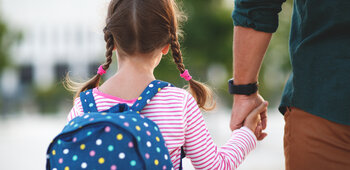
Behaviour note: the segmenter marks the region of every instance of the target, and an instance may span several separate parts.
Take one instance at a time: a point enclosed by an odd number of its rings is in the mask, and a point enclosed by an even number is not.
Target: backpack
[[[80,93],[80,98],[84,112],[84,114],[75,118],[68,122],[61,133],[55,137],[48,147],[46,169],[49,170],[71,170],[80,169],[113,170],[118,169],[125,170],[144,169],[148,170],[165,169],[173,169],[173,165],[170,159],[170,156],[164,140],[158,126],[151,120],[140,114],[140,112],[156,93],[166,86],[173,86],[169,83],[154,79],[147,87],[131,108],[126,103],[118,104],[105,111],[101,112],[97,111],[96,105],[91,89],[85,91]]]

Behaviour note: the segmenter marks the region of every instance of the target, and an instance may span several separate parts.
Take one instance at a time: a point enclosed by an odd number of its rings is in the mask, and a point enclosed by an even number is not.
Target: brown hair
[[[178,38],[179,28],[178,24],[183,18],[174,0],[111,0],[108,9],[106,22],[106,26],[104,29],[104,38],[106,42],[106,60],[103,66],[104,71],[108,69],[112,61],[113,49],[116,48],[120,54],[132,55],[136,53],[147,54],[152,52],[157,49],[161,48],[168,44],[171,44],[172,56],[181,74],[185,71],[185,67],[183,63],[182,55]],[[206,110],[210,110],[214,108],[215,104],[211,90],[205,85],[192,79],[189,82],[189,90],[196,100],[200,108]],[[71,80],[67,74],[66,79],[66,88],[77,93],[74,98],[78,97],[80,92],[99,86],[101,75],[97,74],[94,77],[85,83],[77,83]]]

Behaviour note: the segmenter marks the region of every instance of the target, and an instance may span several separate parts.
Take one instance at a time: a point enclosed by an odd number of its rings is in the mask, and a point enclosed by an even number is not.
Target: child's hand
[[[260,114],[267,111],[268,102],[266,101],[265,101],[256,108],[252,111],[251,111],[247,117],[244,122],[244,126],[245,126],[252,130],[256,136],[258,140],[260,140],[264,139],[267,135],[266,133],[262,132],[262,127]]]

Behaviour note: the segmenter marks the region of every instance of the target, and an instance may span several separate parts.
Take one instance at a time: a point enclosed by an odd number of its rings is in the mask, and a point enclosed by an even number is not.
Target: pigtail
[[[192,95],[196,100],[199,107],[200,108],[207,111],[211,110],[215,108],[216,104],[214,100],[212,90],[207,86],[205,84],[195,80],[194,79],[190,79],[189,81],[189,85],[187,89]],[[174,29],[171,29],[170,36],[171,36],[170,41],[171,48],[174,61],[177,66],[177,67],[181,74],[185,72],[185,67],[183,63],[182,52],[181,54],[180,46],[176,32]]]
[[[66,89],[75,93],[74,98],[74,99],[78,97],[79,97],[80,92],[100,86],[99,85],[101,78],[102,75],[97,73],[96,75],[86,82],[82,83],[76,82],[71,79],[68,73],[67,75],[66,75],[64,83],[64,86]],[[101,65],[103,69],[103,70],[107,70],[109,67],[112,61],[113,52],[114,46],[114,42],[113,35],[108,31],[107,27],[103,30],[104,32],[104,38],[106,42],[106,54],[105,52],[106,59],[105,63]]]

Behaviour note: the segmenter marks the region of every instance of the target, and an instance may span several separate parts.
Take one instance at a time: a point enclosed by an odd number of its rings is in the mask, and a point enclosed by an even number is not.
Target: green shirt
[[[287,107],[296,107],[310,113],[341,124],[350,125],[350,0],[294,0],[294,4],[290,37],[289,48],[292,67],[292,72],[286,84],[279,109],[283,114]],[[252,28],[256,30],[270,33],[275,32],[278,26],[278,14],[281,10],[281,5],[286,0],[235,0],[235,8],[232,15],[235,25]]]

